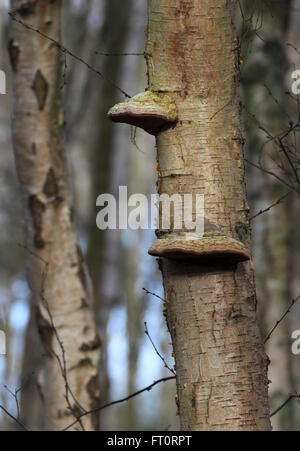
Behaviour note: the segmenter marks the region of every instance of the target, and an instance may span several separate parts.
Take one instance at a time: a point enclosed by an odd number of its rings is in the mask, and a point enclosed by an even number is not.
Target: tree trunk
[[[243,55],[244,64],[242,75],[243,97],[247,112],[256,117],[257,123],[246,112],[246,131],[247,145],[245,150],[248,159],[255,162],[262,161],[265,167],[274,167],[274,161],[288,168],[273,142],[260,130],[257,124],[261,124],[273,136],[283,135],[287,127],[288,118],[286,109],[288,105],[286,79],[289,69],[287,53],[289,47],[285,45],[291,12],[291,2],[284,0],[271,0],[264,14],[258,37],[255,33],[249,34],[244,46],[247,51]],[[254,220],[254,259],[257,272],[257,294],[260,301],[259,314],[263,335],[266,336],[288,307],[292,299],[290,278],[292,256],[291,229],[292,222],[290,197],[270,211]],[[275,409],[282,404],[293,390],[292,379],[289,318],[287,318],[266,345],[266,351],[271,361],[269,369],[269,378],[271,382],[269,389],[271,410]],[[281,182],[255,168],[247,166],[250,183],[250,202],[254,214],[275,202],[289,191]],[[272,418],[273,430],[288,430],[293,422],[291,404]],[[257,23],[258,17],[262,15],[261,5],[245,1],[243,3],[244,16],[249,17],[253,16],[253,23]],[[248,26],[245,22],[243,32],[245,36]]]
[[[256,301],[253,268],[248,250],[250,243],[249,210],[246,199],[241,151],[242,137],[239,129],[240,119],[236,90],[238,81],[239,62],[232,16],[233,2],[222,0],[205,1],[191,0],[150,0],[149,5],[148,39],[146,52],[149,72],[149,92],[113,108],[108,115],[115,121],[133,123],[157,136],[159,182],[158,191],[169,195],[199,194],[205,196],[205,236],[191,237],[186,231],[162,230],[158,233],[159,238],[150,249],[150,254],[159,256],[164,282],[167,319],[173,343],[176,363],[179,412],[182,430],[270,430],[267,390],[267,361],[259,334],[256,316]],[[197,213],[193,210],[194,220]]]
[[[299,193],[293,193],[291,213],[292,217],[291,245],[293,249],[292,269],[291,274],[291,298],[296,299],[300,294],[300,267],[299,263],[300,259],[300,198]],[[287,35],[287,42],[292,44],[294,47],[288,47],[288,55],[291,68],[292,71],[299,68],[300,63],[298,50],[300,47],[300,39],[299,32],[300,18],[298,12],[300,8],[300,0],[293,0],[291,3],[291,11],[289,27]],[[299,355],[292,355],[293,387],[293,392],[299,393],[300,389],[300,382],[299,378],[300,366],[300,362]],[[290,403],[289,409],[292,410],[292,423],[289,430],[300,431],[300,411],[298,402]],[[299,301],[294,307],[289,319],[290,321],[290,333],[299,329],[300,307]],[[289,111],[293,118],[297,118],[299,113],[298,104],[291,99],[289,105]],[[290,84],[291,77],[287,80]]]
[[[107,325],[110,314],[114,306],[114,300],[106,294],[107,272],[112,269],[108,267],[107,254],[111,252],[111,242],[106,231],[100,231],[96,226],[95,221],[96,211],[92,209],[88,234],[89,239],[88,246],[87,259],[94,287],[96,320],[102,343],[101,370],[101,387],[103,391],[103,403],[108,402],[110,385],[108,370],[108,359],[107,350],[108,344]],[[117,161],[116,150],[116,135],[114,125],[107,120],[106,113],[112,101],[116,102],[120,95],[114,86],[105,83],[99,87],[99,98],[94,108],[94,113],[98,123],[91,132],[90,138],[91,182],[92,196],[95,200],[100,194],[112,192],[115,167]],[[105,3],[104,15],[105,19],[96,43],[98,49],[119,56],[97,58],[97,62],[101,67],[104,74],[108,74],[115,83],[121,84],[121,76],[124,59],[122,55],[128,41],[130,30],[130,19],[132,14],[133,4],[131,0],[127,0],[125,9],[118,0],[111,0]],[[99,153],[99,143],[101,143],[105,152]],[[99,84],[97,78],[94,84],[94,90]],[[120,244],[117,249],[122,253]],[[113,233],[115,238],[117,233]]]
[[[90,304],[92,300],[88,277],[73,225],[73,210],[66,158],[62,145],[62,114],[60,102],[61,71],[60,54],[56,46],[50,41],[28,30],[23,26],[14,21],[11,28],[11,37],[9,48],[14,76],[14,99],[13,132],[16,163],[22,191],[25,218],[26,244],[30,250],[29,263],[31,284],[39,299],[37,310],[38,327],[48,358],[45,373],[43,392],[46,406],[46,427],[50,430],[59,430],[70,424],[83,409],[89,409],[98,403],[97,374],[99,359],[99,340],[96,333]],[[56,40],[60,40],[60,1],[27,2],[12,0],[11,6],[16,18],[26,22]],[[42,259],[50,264],[44,280],[43,292],[45,301],[38,294],[41,289],[42,274],[46,270]],[[88,415],[82,422],[82,426],[90,430],[96,426]],[[57,356],[64,368],[63,348],[65,352],[66,373],[59,367]],[[59,344],[51,323],[51,316],[60,340],[63,344]],[[66,389],[66,379],[70,387]]]
[[[44,427],[45,419],[43,416],[44,406],[43,399],[39,392],[39,379],[42,374],[42,370],[44,361],[44,357],[43,346],[39,337],[38,329],[36,321],[34,298],[30,303],[30,319],[26,329],[24,332],[24,346],[22,363],[21,380],[23,387],[21,392],[20,407],[22,418],[27,427],[31,430],[42,430]]]

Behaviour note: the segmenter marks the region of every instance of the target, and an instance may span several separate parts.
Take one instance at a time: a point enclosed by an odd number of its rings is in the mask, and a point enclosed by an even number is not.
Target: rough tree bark
[[[27,247],[32,251],[29,258],[31,284],[38,295],[41,285],[41,276],[45,267],[38,257],[49,263],[48,273],[44,285],[44,295],[48,303],[55,327],[63,344],[65,352],[67,375],[70,390],[66,390],[65,381],[55,355],[63,361],[62,350],[55,336],[46,304],[40,298],[37,307],[38,326],[48,359],[45,374],[43,392],[46,408],[46,428],[52,430],[59,430],[70,424],[71,420],[85,409],[90,409],[98,400],[97,373],[100,349],[99,340],[96,333],[90,304],[92,300],[88,276],[73,225],[73,211],[70,186],[68,178],[66,157],[62,144],[62,112],[60,102],[60,88],[62,83],[60,53],[54,44],[28,29],[13,20],[11,27],[11,36],[9,48],[14,77],[13,92],[14,96],[13,133],[16,163],[21,186],[24,209]],[[28,2],[13,0],[11,6],[16,18],[28,23],[56,40],[60,40],[60,1],[46,0],[42,2]],[[85,429],[93,429],[96,425],[91,417],[86,417],[82,422]]]
[[[112,108],[109,114],[112,120],[134,124],[157,136],[159,192],[169,194],[201,194],[205,196],[205,235],[193,241],[187,240],[186,231],[162,230],[158,233],[158,239],[150,249],[150,253],[159,257],[164,282],[167,320],[173,342],[177,375],[178,403],[182,430],[270,430],[267,390],[267,360],[259,334],[256,316],[256,300],[253,268],[248,250],[250,243],[249,210],[246,199],[241,149],[243,140],[241,136],[239,106],[236,90],[238,83],[239,59],[233,24],[233,2],[224,0],[203,1],[197,0],[150,0],[147,47],[146,52],[149,74],[149,92]]]

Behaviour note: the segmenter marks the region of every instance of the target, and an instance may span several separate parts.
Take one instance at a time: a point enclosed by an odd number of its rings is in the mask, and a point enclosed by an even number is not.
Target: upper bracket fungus
[[[204,262],[223,263],[236,263],[246,261],[251,259],[250,253],[246,246],[241,242],[223,235],[203,237],[196,239],[190,239],[189,237],[169,235],[169,236],[158,239],[153,243],[149,250],[149,254],[153,256],[169,258],[170,259],[196,259]]]
[[[173,125],[177,120],[177,111],[176,106],[171,97],[164,93],[155,93],[151,91],[147,91],[133,97],[122,103],[117,104],[108,111],[108,116],[113,122],[126,123],[141,128],[152,135],[156,135],[161,131]]]

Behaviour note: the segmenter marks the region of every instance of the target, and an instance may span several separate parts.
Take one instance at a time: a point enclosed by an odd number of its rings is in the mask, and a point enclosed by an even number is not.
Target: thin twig
[[[271,413],[270,418],[274,416],[282,410],[291,400],[296,399],[300,399],[300,395],[296,393],[295,394],[291,394],[283,404],[273,412]]]
[[[271,330],[264,341],[264,344],[266,344],[269,340],[273,334],[274,332],[285,318],[291,311],[295,304],[299,301],[300,297],[300,294],[297,298],[293,299],[293,300],[291,304],[287,310],[282,316],[276,323]]]
[[[60,89],[62,90],[67,84],[67,71],[68,67],[67,60],[67,56],[66,52],[63,52],[64,61],[63,68],[63,76],[62,74],[63,81]]]
[[[147,322],[144,322],[145,330],[145,334],[148,338],[152,345],[155,351],[158,356],[162,361],[164,363],[164,367],[170,371],[175,377],[176,375],[176,374],[174,370],[168,365],[165,359],[162,355],[158,350],[150,334],[148,329]]]
[[[293,191],[289,191],[283,196],[275,202],[268,207],[264,209],[260,210],[260,211],[250,218],[251,221],[258,217],[259,216],[265,213],[270,211],[270,210],[284,201]]]
[[[96,51],[95,53],[101,56],[110,57],[128,56],[145,56],[145,52],[141,53],[107,53]]]
[[[163,382],[167,382],[168,381],[173,380],[177,377],[175,376],[172,376],[163,378],[160,379],[155,381],[150,385],[126,397],[116,401],[114,401],[99,407],[84,413],[84,414],[80,415],[79,418],[80,419],[88,415],[90,415],[98,412],[109,407],[125,402],[143,393],[143,392],[150,391],[157,385]],[[62,431],[66,431],[73,427],[73,426],[77,424],[78,420],[76,420]]]
[[[229,100],[226,104],[213,114],[209,119],[210,121],[214,118],[228,106],[232,103],[232,100]]]
[[[281,182],[292,190],[297,192],[297,189],[289,183],[275,173],[271,171],[266,169],[260,165],[254,163],[245,158],[244,160],[249,164],[255,167],[263,172],[268,174],[275,178]]]
[[[14,398],[16,404],[17,412],[17,418],[20,419],[20,408],[18,396],[21,391],[24,388],[22,387],[20,388],[15,390],[15,392],[12,392],[9,388],[8,386],[4,385],[5,390]]]
[[[298,53],[299,56],[300,54],[299,48],[298,50],[294,45],[290,43],[286,43],[287,46],[291,47],[294,51]]]
[[[38,34],[51,42],[60,50],[65,54],[67,54],[76,60],[80,62],[86,66],[90,70],[95,73],[99,76],[105,81],[112,85],[116,89],[120,91],[125,97],[130,98],[132,97],[122,89],[112,80],[103,75],[99,70],[95,68],[89,63],[82,58],[78,56],[54,39],[32,26],[27,24],[20,19],[16,18],[14,12],[10,12],[8,13],[12,20],[16,22],[25,27],[25,28]]]
[[[1,405],[0,404],[0,409],[10,418],[23,429],[26,431],[30,431],[19,419],[14,416]]]
[[[145,288],[141,288],[144,290],[142,291],[145,291],[147,295],[150,295],[155,297],[159,299],[164,302],[166,302],[165,299],[164,299],[160,296],[152,292],[151,292]]]
[[[131,126],[131,135],[130,140],[131,138],[131,142],[135,147],[136,149],[143,154],[145,154],[145,151],[144,151],[138,146],[136,138],[137,132],[137,127]]]

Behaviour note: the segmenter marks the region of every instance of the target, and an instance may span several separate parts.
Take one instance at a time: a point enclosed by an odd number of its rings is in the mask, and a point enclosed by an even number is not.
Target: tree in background
[[[120,301],[121,296],[120,292],[113,298],[107,294],[107,279],[113,275],[107,272],[122,271],[122,260],[118,254],[121,250],[121,237],[118,231],[113,232],[101,231],[96,227],[95,220],[97,212],[95,203],[91,211],[88,232],[88,246],[87,261],[90,268],[95,291],[95,306],[97,325],[101,335],[101,341],[103,345],[101,364],[101,385],[103,389],[104,401],[109,399],[109,378],[107,366],[108,357],[107,352],[108,341],[107,336],[107,323],[112,310]],[[91,99],[91,104],[98,121],[97,127],[93,126],[89,139],[90,151],[90,163],[92,197],[95,201],[100,194],[107,193],[114,191],[114,173],[118,157],[116,144],[117,138],[116,130],[106,117],[106,113],[111,105],[111,99],[117,100],[121,94],[113,86],[102,82],[100,86],[98,78],[92,86],[98,90],[97,101]],[[126,8],[120,8],[119,0],[112,0],[105,3],[103,11],[103,24],[98,33],[98,38],[95,44],[98,50],[108,54],[113,52],[115,56],[103,56],[99,54],[93,58],[102,63],[101,68],[116,84],[121,84],[123,67],[125,58],[122,54],[126,49],[130,31],[130,19],[133,7],[131,0],[126,2]],[[124,170],[123,179],[123,184],[127,184],[127,174]],[[99,144],[100,143],[105,152],[99,152]],[[134,274],[131,280],[135,283]],[[126,163],[126,153],[123,157]],[[115,260],[112,266],[110,260]],[[117,285],[121,285],[120,280]]]
[[[157,137],[159,179],[158,184],[159,193],[172,194],[201,194],[205,196],[205,236],[189,242],[187,231],[159,230],[159,239],[151,246],[150,253],[159,257],[164,283],[167,320],[175,352],[179,412],[182,430],[270,430],[267,390],[267,361],[259,334],[256,316],[256,300],[252,266],[248,249],[250,244],[249,211],[246,200],[241,149],[242,138],[240,133],[238,103],[236,96],[239,62],[231,9],[233,2],[218,0],[209,3],[195,1],[181,2],[150,0],[148,34],[146,53],[149,73],[149,91],[113,108],[109,114],[114,121],[125,122],[139,126]],[[193,209],[193,220],[197,214]]]
[[[0,218],[2,234],[0,234],[0,284],[1,288],[0,305],[0,329],[6,332],[7,349],[15,349],[15,353],[9,353],[5,356],[0,356],[0,377],[2,382],[10,380],[13,385],[17,383],[24,351],[21,341],[17,335],[15,325],[11,320],[11,312],[16,310],[20,304],[18,287],[25,285],[23,274],[24,268],[23,251],[16,243],[22,242],[22,229],[19,222],[14,219],[21,216],[21,202],[19,194],[19,187],[16,179],[14,161],[11,143],[11,126],[10,109],[11,105],[9,69],[10,65],[6,47],[8,32],[6,8],[2,1],[0,8],[0,45],[3,50],[0,54],[0,65],[7,75],[6,80],[7,94],[0,97],[0,141],[2,151],[0,161],[1,180],[0,201]],[[6,390],[2,390],[1,397],[4,404],[9,402],[11,396]],[[6,417],[2,417],[3,428],[10,431],[13,426]]]
[[[155,319],[161,308],[156,298],[144,294],[142,286],[158,290],[160,277],[155,264],[145,252],[152,237],[152,231],[137,234],[133,231],[106,233],[103,246],[97,246],[102,232],[95,228],[95,199],[99,193],[93,185],[101,186],[105,173],[101,169],[105,160],[110,160],[110,176],[105,191],[117,193],[119,185],[129,185],[129,192],[153,193],[155,188],[155,171],[153,163],[152,140],[149,135],[138,136],[139,148],[130,139],[130,130],[126,127],[116,127],[106,118],[107,107],[103,109],[102,104],[109,95],[116,98],[116,88],[102,79],[77,61],[65,55],[66,65],[60,85],[64,94],[64,104],[66,108],[65,143],[73,173],[72,184],[74,188],[76,211],[76,225],[84,248],[90,237],[90,246],[97,258],[88,261],[100,301],[95,308],[102,341],[101,351],[112,343],[121,332],[118,320],[119,312],[123,311],[126,328],[123,347],[128,345],[130,357],[116,356],[116,348],[110,355],[109,377],[112,381],[111,391],[102,377],[101,392],[101,402],[114,400],[118,394],[132,392],[153,381],[152,377],[164,376],[166,371],[159,360],[151,364],[151,372],[142,372],[146,356],[150,358],[154,353],[147,337],[143,338],[143,321],[147,319],[152,336],[164,351],[170,349],[169,339],[163,324],[163,318]],[[130,92],[136,89],[136,82],[144,87],[146,80],[146,68],[141,54],[127,56],[120,53],[123,47],[125,52],[141,52],[144,41],[145,15],[147,5],[138,4],[128,20],[124,11],[119,11],[116,3],[102,2],[76,2],[64,3],[63,20],[63,43],[91,64]],[[177,428],[176,410],[172,400],[176,384],[168,383],[157,387],[155,391],[137,398],[119,408],[107,409],[101,421],[102,428],[157,429],[162,424],[166,427]],[[22,376],[14,367],[14,378],[10,377],[6,382],[11,388],[20,387],[22,418],[30,430],[41,429],[43,424],[43,407],[38,391],[40,384],[39,370],[45,359],[39,346],[35,324],[35,307],[30,301],[31,312],[25,340],[22,331],[14,331],[12,340],[17,332],[20,340],[25,341],[25,347]],[[124,362],[123,375],[114,373],[115,368],[111,364],[119,359]],[[127,28],[124,32],[124,39],[118,40],[120,29],[117,22],[120,15],[122,26],[127,22]],[[110,316],[108,342],[104,339],[108,316]],[[11,395],[3,389],[6,406]],[[106,155],[99,151],[99,142],[103,143]],[[139,415],[146,403],[148,407],[147,414]],[[104,146],[104,136],[112,136]],[[101,255],[105,261],[103,274],[101,263]],[[100,56],[101,50],[107,53],[108,57]],[[14,220],[17,225],[16,215],[14,210]],[[123,259],[125,252],[129,259]],[[73,30],[85,30],[80,33]],[[94,178],[88,175],[94,172]],[[93,235],[96,239],[93,247]],[[19,259],[21,269],[23,261]],[[92,227],[96,234],[91,234]]]
[[[88,275],[77,240],[73,224],[74,214],[67,170],[66,157],[62,145],[62,135],[63,117],[60,102],[62,71],[60,53],[55,45],[36,33],[31,32],[13,20],[9,48],[14,77],[13,93],[14,97],[13,131],[15,154],[19,180],[21,185],[25,219],[26,245],[28,249],[31,285],[39,301],[37,307],[37,319],[40,335],[48,358],[45,366],[42,391],[45,400],[47,429],[58,430],[68,426],[71,419],[98,403],[97,373],[100,354],[100,347],[92,315],[92,297]],[[57,41],[60,41],[60,14],[61,2],[48,1],[24,4],[21,0],[12,0],[11,7],[15,19],[22,19]],[[96,427],[90,415],[81,421],[81,427],[89,430]]]
[[[287,34],[292,1],[271,1],[267,4],[244,2],[243,1],[242,36],[243,69],[242,74],[243,98],[245,105],[246,143],[246,158],[254,162],[260,161],[266,167],[271,168],[282,165],[288,170],[287,166],[284,162],[284,155],[280,155],[270,136],[279,136],[289,128],[290,116],[286,80],[290,67],[288,59]],[[293,196],[283,197],[290,191],[280,181],[254,167],[247,165],[249,180],[250,201],[253,214],[283,198],[285,200],[265,214],[253,220],[254,236],[254,258],[257,275],[259,307],[259,312],[262,334],[266,336],[291,303],[292,227],[291,202]],[[271,408],[273,410],[286,400],[289,393],[293,392],[290,341],[291,334],[289,322],[287,319],[266,344],[266,351],[271,361],[269,369]],[[290,429],[292,422],[292,403],[273,418],[273,429],[278,430]],[[267,129],[269,136],[262,131]]]
[[[300,253],[300,199],[299,192],[294,192],[292,196],[291,209],[292,222],[291,229],[292,267],[290,275],[291,297],[294,299],[299,299],[300,289],[300,267],[299,263]],[[290,17],[288,31],[286,36],[290,66],[292,72],[300,67],[300,57],[299,53],[300,43],[299,27],[300,13],[300,0],[293,0],[290,10]],[[300,381],[299,377],[300,371],[300,362],[299,355],[293,355],[291,363],[292,371],[292,387],[295,393],[299,393],[300,389]],[[295,402],[287,407],[290,421],[289,430],[293,430],[298,431],[300,422],[300,413],[299,404]],[[289,317],[290,329],[292,331],[299,330],[300,304],[298,301]],[[290,101],[288,106],[289,110],[293,115],[294,120],[299,118],[299,95],[296,98],[290,97]],[[291,90],[291,73],[288,73],[286,84],[289,93]],[[297,144],[298,136],[299,132],[294,135],[293,145]],[[292,352],[289,348],[289,354]],[[296,148],[292,147],[293,151]]]

